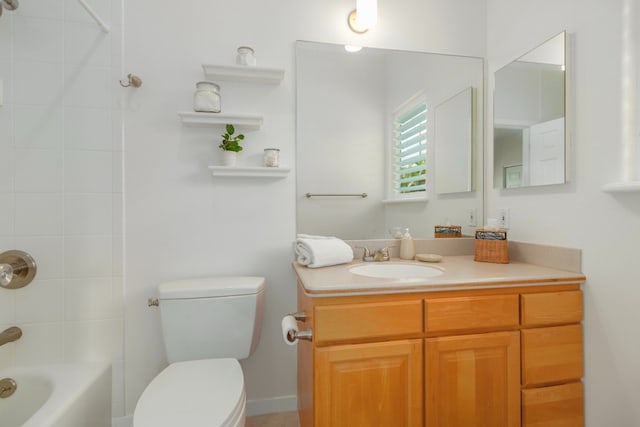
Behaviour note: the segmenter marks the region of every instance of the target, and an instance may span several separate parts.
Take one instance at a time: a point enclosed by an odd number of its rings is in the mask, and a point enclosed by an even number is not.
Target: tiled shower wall
[[[114,416],[122,415],[123,316],[122,311],[122,127],[119,102],[123,90],[117,82],[121,77],[121,1],[89,0],[89,4],[112,29],[104,34],[76,0],[23,0],[16,11],[5,11],[0,18],[0,250],[19,249],[29,252],[39,265],[36,280],[26,287],[16,290],[0,289],[0,331],[15,324],[23,329],[23,336],[18,342],[0,347],[0,369],[11,365],[106,360],[114,362]]]

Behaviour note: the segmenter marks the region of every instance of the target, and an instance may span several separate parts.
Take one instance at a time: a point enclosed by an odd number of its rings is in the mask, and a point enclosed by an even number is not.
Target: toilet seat
[[[241,425],[245,415],[245,394],[243,374],[239,362],[235,359],[206,359],[172,363],[153,379],[144,391],[138,402],[134,412],[133,427],[173,427],[177,426],[192,427],[208,426],[213,427],[233,427]]]

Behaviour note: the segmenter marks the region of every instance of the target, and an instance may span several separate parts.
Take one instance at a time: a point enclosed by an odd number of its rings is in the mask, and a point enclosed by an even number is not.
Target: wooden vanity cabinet
[[[313,329],[313,342],[300,341],[298,345],[298,394],[300,427],[404,427],[426,426],[431,427],[580,427],[584,426],[582,378],[582,297],[578,285],[556,285],[397,294],[338,296],[307,295],[299,283],[298,310],[307,313],[307,320],[299,325],[301,330]]]

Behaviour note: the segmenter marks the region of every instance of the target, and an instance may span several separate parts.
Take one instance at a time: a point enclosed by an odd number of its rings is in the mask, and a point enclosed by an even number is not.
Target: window
[[[393,118],[392,165],[393,199],[424,198],[426,193],[426,160],[427,126],[427,108],[423,94],[412,98],[396,111]]]

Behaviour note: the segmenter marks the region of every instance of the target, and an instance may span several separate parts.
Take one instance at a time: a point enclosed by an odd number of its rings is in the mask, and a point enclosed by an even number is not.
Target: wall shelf
[[[250,130],[256,130],[261,128],[263,123],[263,117],[256,115],[216,113],[190,112],[178,112],[183,125],[191,127],[213,127],[222,125],[223,126],[228,123],[233,124],[235,127]]]
[[[217,166],[208,166],[214,176],[223,177],[246,177],[269,178],[285,178],[289,173],[291,168],[273,167],[239,167]]]
[[[278,69],[247,66],[228,66],[207,64],[202,65],[206,79],[242,82],[270,84],[278,84],[284,79],[284,69]]]
[[[629,182],[625,182],[615,183],[608,184],[603,187],[603,192],[614,193],[630,193],[634,192],[636,193],[640,193],[640,181],[633,181]]]

